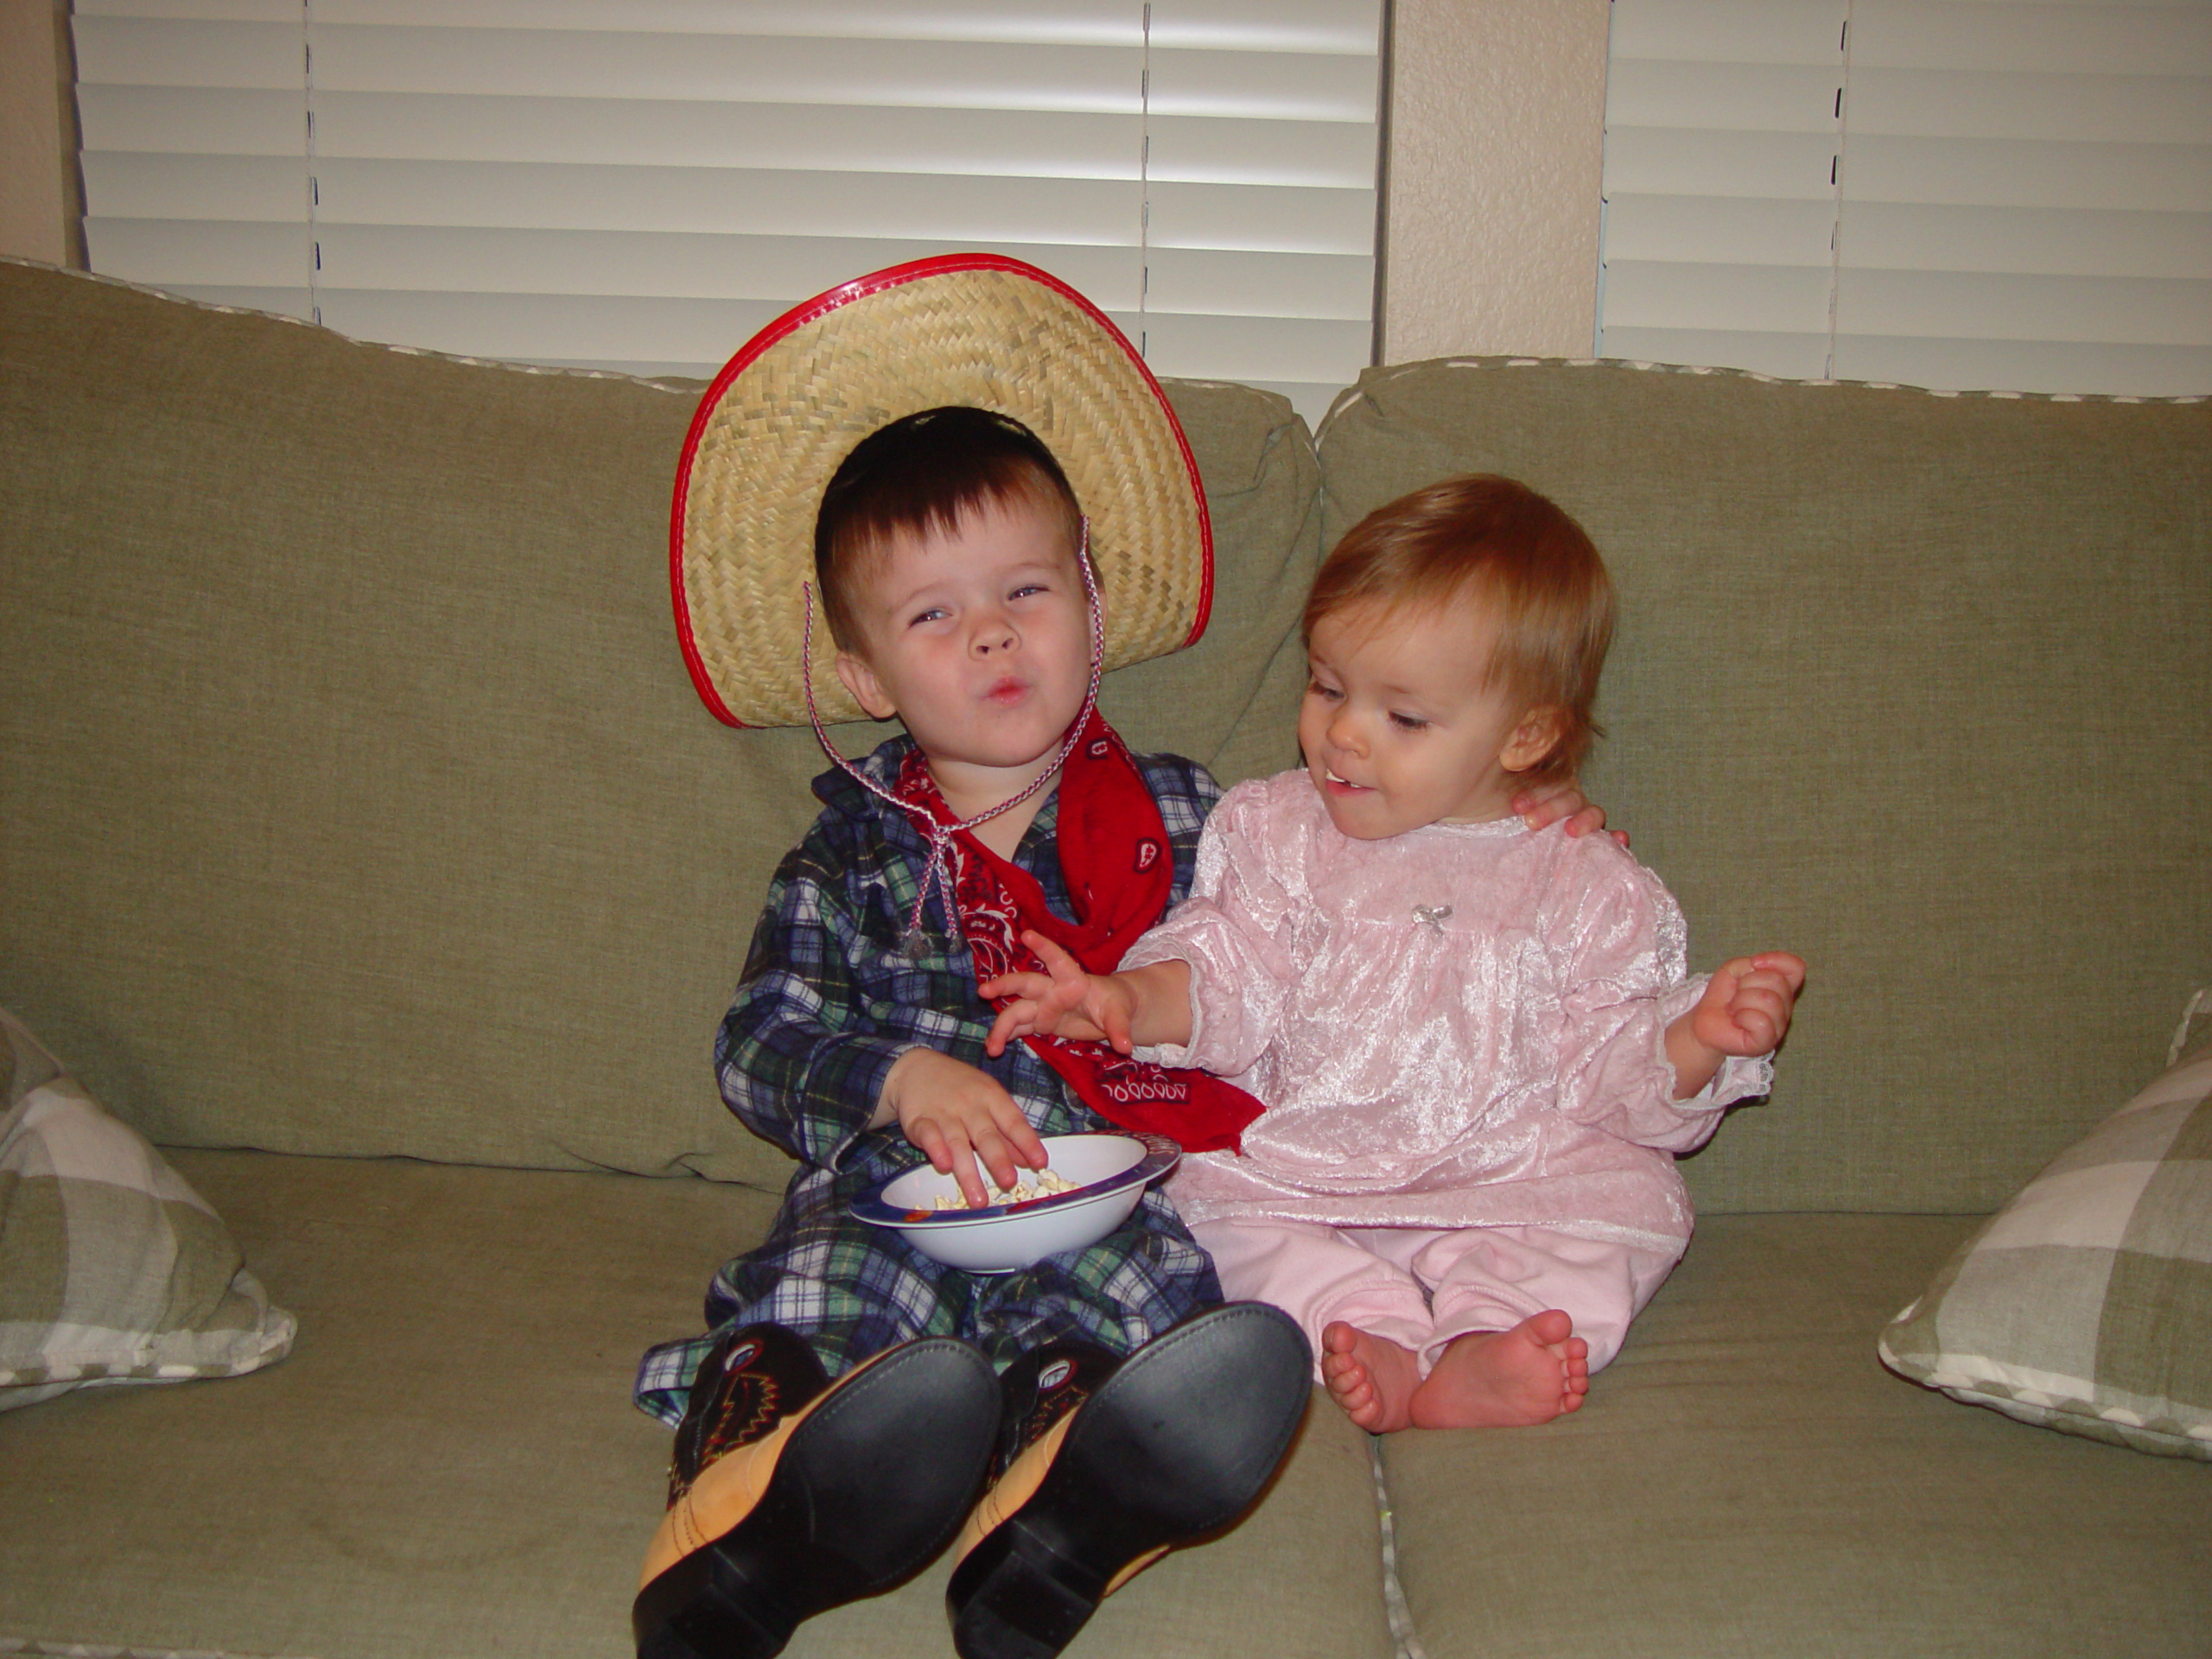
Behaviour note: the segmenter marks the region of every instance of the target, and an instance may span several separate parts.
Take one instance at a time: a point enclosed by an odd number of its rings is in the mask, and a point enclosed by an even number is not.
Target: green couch
[[[623,1653],[637,1559],[658,1514],[668,1436],[627,1401],[646,1344],[696,1329],[708,1274],[764,1229],[787,1168],[721,1108],[708,1057],[770,868],[810,816],[811,734],[721,728],[688,686],[665,596],[667,493],[697,389],[460,362],[15,263],[0,282],[0,997],[210,1201],[300,1335],[286,1360],[238,1379],[84,1391],[0,1415],[0,1652],[192,1652],[296,1659],[555,1659]],[[1228,782],[1293,763],[1302,588],[1321,548],[1370,506],[1450,471],[1504,471],[1560,498],[1608,553],[1625,601],[1589,787],[1683,899],[1697,963],[1758,945],[1799,950],[1813,971],[1771,1102],[1744,1109],[1686,1168],[1703,1213],[1696,1241],[1580,1414],[1541,1430],[1363,1436],[1318,1396],[1293,1459],[1254,1515],[1212,1546],[1170,1557],[1109,1602],[1072,1651],[1096,1659],[1472,1659],[1480,1656],[2212,1653],[2212,1467],[2065,1437],[1952,1402],[1884,1371],[1875,1335],[1986,1212],[2158,1069],[2176,1010],[2212,970],[2212,407],[1788,385],[1735,374],[1485,359],[1372,371],[1313,440],[1281,399],[1228,384],[1171,384],[1212,502],[1219,566],[1213,628],[1194,650],[1110,677],[1103,706],[1136,746],[1191,753]],[[804,1626],[797,1659],[946,1654],[940,1563],[903,1589]]]

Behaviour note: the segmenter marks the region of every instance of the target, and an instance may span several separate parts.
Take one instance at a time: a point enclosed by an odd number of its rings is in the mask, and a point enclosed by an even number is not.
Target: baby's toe
[[[1586,1344],[1571,1335],[1573,1328],[1571,1317],[1564,1310],[1548,1310],[1530,1317],[1522,1327],[1539,1344],[1546,1346],[1570,1343],[1580,1343],[1586,1354]]]

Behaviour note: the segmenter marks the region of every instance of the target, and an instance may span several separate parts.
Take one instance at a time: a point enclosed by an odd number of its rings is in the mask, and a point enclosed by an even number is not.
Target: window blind
[[[2011,0],[1614,0],[1606,124],[1600,351],[1606,355],[1738,366],[1791,377],[1878,379],[1946,388],[2172,395],[2212,392],[2212,3],[2032,4]]]
[[[79,0],[74,16],[89,250],[93,269],[199,298],[308,315],[354,337],[533,363],[704,376],[782,309],[854,275],[929,254],[979,247],[1031,260],[1084,291],[1139,343],[1157,373],[1255,381],[1287,391],[1313,416],[1370,359],[1380,0],[832,0],[810,6],[726,0]]]

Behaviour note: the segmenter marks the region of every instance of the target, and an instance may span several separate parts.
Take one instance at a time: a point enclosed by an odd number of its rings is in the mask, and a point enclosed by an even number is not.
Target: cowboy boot
[[[922,1338],[882,1352],[830,1382],[809,1344],[785,1327],[761,1323],[725,1337],[699,1367],[671,1459],[670,1509],[649,1548],[632,1619],[639,1659],[771,1659],[804,1618],[896,1583],[932,1558],[954,1532],[986,1471],[998,1429],[1001,1395],[988,1363],[972,1345],[948,1338]]]
[[[1215,1309],[1193,1318],[1120,1361],[1089,1344],[1049,1344],[1008,1370],[1001,1449],[1002,1471],[968,1523],[947,1594],[956,1648],[963,1659],[1051,1659],[1071,1640],[1103,1599],[1169,1549],[1224,1524],[1255,1500],[1284,1457],[1309,1401],[1312,1358],[1302,1332],[1278,1309],[1248,1302]]]

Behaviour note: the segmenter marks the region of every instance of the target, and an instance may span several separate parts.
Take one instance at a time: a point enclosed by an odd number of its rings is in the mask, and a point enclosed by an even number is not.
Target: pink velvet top
[[[1431,826],[1385,841],[1354,841],[1337,832],[1306,772],[1297,770],[1233,788],[1206,823],[1191,897],[1127,954],[1123,968],[1179,957],[1192,967],[1192,1042],[1139,1052],[1169,1065],[1196,1065],[1236,1081],[1268,1109],[1243,1134],[1243,1153],[1186,1156],[1169,1189],[1186,1220],[1258,1216],[1356,1226],[1534,1225],[1645,1248],[1676,1248],[1691,1232],[1692,1208],[1672,1156],[1704,1143],[1728,1103],[1768,1089],[1769,1060],[1730,1060],[1703,1092],[1676,1103],[1663,1028],[1699,998],[1704,981],[1687,979],[1685,922],[1666,887],[1608,836],[1528,831],[1517,819]]]

